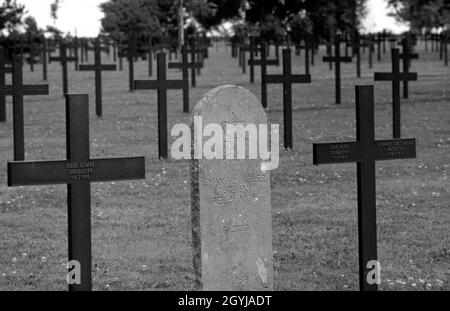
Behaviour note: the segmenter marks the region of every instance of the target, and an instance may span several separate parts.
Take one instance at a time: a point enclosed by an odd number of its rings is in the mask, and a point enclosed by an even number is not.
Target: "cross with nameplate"
[[[63,90],[63,95],[67,94],[69,92],[68,77],[68,68],[67,66],[68,62],[76,62],[78,58],[74,57],[68,57],[67,54],[67,47],[65,42],[61,42],[60,45],[60,53],[59,57],[50,57],[50,61],[55,62],[60,62],[62,68]]]
[[[261,68],[260,73],[261,71],[261,101],[263,109],[267,108],[267,85],[264,81],[264,77],[267,73],[267,66],[278,66],[279,64],[279,60],[277,59],[267,59],[267,47],[265,43],[261,43],[260,54],[260,59],[258,60],[250,59],[247,63],[251,66],[260,66]]]
[[[401,43],[402,47],[402,52],[399,56],[402,61],[403,73],[409,73],[412,58],[413,59],[418,59],[419,55],[416,53],[412,53],[411,49],[411,45],[409,35],[407,38],[402,39]],[[409,93],[408,80],[404,80],[403,83],[403,96],[406,100],[409,96]]]
[[[8,66],[5,65],[5,52],[4,48],[0,45],[0,86],[4,86],[5,84],[5,75],[8,73],[12,73],[12,67]],[[6,99],[5,95],[0,95],[0,122],[6,122]]]
[[[89,129],[89,111],[87,95],[66,95],[66,118],[67,160],[56,161],[8,162],[8,187],[20,186],[55,185],[67,184],[68,210],[68,262],[77,261],[80,265],[80,284],[69,284],[69,291],[87,291],[92,290],[91,221],[91,197],[90,184],[94,182],[102,182],[145,179],[145,157],[105,159],[90,159]]]
[[[134,82],[134,86],[135,90],[157,90],[158,94],[158,135],[159,157],[161,159],[168,159],[168,139],[167,116],[167,90],[184,90],[190,87],[187,79],[177,80],[167,80],[166,65],[166,53],[157,53],[157,80],[139,80]]]
[[[416,158],[416,143],[414,139],[375,140],[374,117],[374,93],[373,86],[356,86],[356,116],[357,138],[356,142],[321,144],[313,144],[313,151],[314,165],[328,164],[349,163],[357,162],[358,232],[359,258],[359,277],[360,291],[374,291],[378,290],[380,267],[377,261],[377,237],[376,214],[376,161]]]
[[[335,52],[334,57],[332,56],[327,56],[323,57],[323,61],[326,62],[333,62],[335,65],[335,85],[336,99],[336,103],[337,105],[341,104],[341,62],[348,63],[352,61],[352,57],[341,57],[340,54],[340,46],[341,44],[339,35],[336,35],[335,40]]]
[[[392,73],[375,73],[374,77],[375,81],[392,81],[392,95],[393,99],[392,103],[393,111],[393,138],[401,138],[401,117],[400,94],[400,82],[406,80],[413,81],[417,81],[417,73],[400,73],[399,50],[397,49],[392,49],[391,55],[392,57]]]
[[[95,71],[95,79],[96,109],[96,113],[98,117],[102,117],[102,71],[116,71],[118,67],[114,64],[102,65],[101,56],[101,52],[100,41],[98,37],[95,41],[95,64],[92,65],[84,64],[79,65],[79,71]]]
[[[8,95],[13,97],[13,120],[14,152],[14,161],[25,161],[24,124],[24,96],[35,95],[49,95],[49,85],[23,85],[23,60],[20,55],[16,55],[13,57],[12,78],[12,85],[8,86],[4,85],[0,85],[0,95],[4,96]]]
[[[283,75],[264,75],[263,78],[264,84],[283,84],[283,104],[284,134],[284,144],[286,150],[293,149],[292,120],[292,84],[311,83],[311,75],[292,75],[291,58],[291,49],[283,49]],[[263,53],[263,50],[260,51]]]

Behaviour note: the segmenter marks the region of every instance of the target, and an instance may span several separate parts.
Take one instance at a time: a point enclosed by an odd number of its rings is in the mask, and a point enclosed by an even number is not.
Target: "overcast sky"
[[[58,19],[55,26],[66,32],[70,32],[79,36],[95,37],[98,33],[100,28],[100,21],[102,14],[98,6],[107,0],[63,0],[58,15]],[[368,0],[368,5],[369,13],[364,24],[365,28],[372,33],[386,29],[396,32],[401,32],[406,30],[405,26],[398,25],[393,17],[388,17],[389,12],[385,0]],[[40,27],[44,28],[48,25],[53,25],[53,21],[50,16],[50,5],[54,0],[18,0],[18,2],[25,5],[30,15],[35,17]]]

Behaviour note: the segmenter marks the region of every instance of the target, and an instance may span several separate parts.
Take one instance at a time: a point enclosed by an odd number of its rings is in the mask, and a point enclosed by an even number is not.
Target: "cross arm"
[[[414,81],[418,79],[418,77],[417,73],[400,73],[396,75],[392,73],[375,73],[374,77],[375,81],[392,81],[396,80],[401,81]]]
[[[95,65],[86,64],[83,64],[79,65],[79,70],[82,71],[95,71],[97,66]],[[114,64],[109,64],[105,65],[101,65],[100,67],[101,71],[113,71],[117,70],[117,66]]]
[[[139,80],[135,81],[134,86],[135,90],[143,90],[164,89],[181,89],[188,88],[188,81],[186,80],[170,80],[162,81],[142,80]]]
[[[410,59],[419,59],[419,54],[415,53],[408,53],[405,55],[404,53],[400,53],[402,54],[399,54],[399,58],[401,59],[405,58]]]
[[[313,144],[313,165],[329,164],[346,163],[350,163],[359,161],[360,157],[360,144],[357,142],[350,142],[346,143],[333,143],[317,144]]]
[[[188,68],[203,68],[203,63],[196,62],[194,63],[189,63],[187,64]]]
[[[131,157],[129,158],[96,159],[90,161],[94,163],[95,167],[92,174],[91,182],[116,181],[124,180],[145,179],[145,157]]]
[[[264,61],[260,60],[248,60],[248,65],[259,66],[263,65],[263,62],[266,66],[270,65],[274,66],[278,66],[279,64],[279,60],[275,59],[273,60],[268,60]]]
[[[8,162],[8,187],[17,186],[45,185],[58,184],[66,184],[85,181],[85,182],[118,181],[122,180],[141,179],[145,178],[145,157],[136,157],[134,158],[100,159],[89,160],[85,162],[55,161],[19,162]]]
[[[19,91],[21,95],[48,95],[49,93],[49,86],[47,85],[23,85],[20,89],[20,91]],[[0,94],[5,95],[14,95],[15,91],[14,86],[0,86]]]
[[[58,57],[51,57],[48,59],[52,62],[73,62],[78,60],[78,58],[76,57],[67,57],[63,59],[64,58]]]
[[[184,67],[183,63],[179,63],[171,62],[173,63],[169,63],[168,66],[169,69],[182,69]]]
[[[289,83],[293,84],[304,83],[311,83],[311,76],[309,75],[291,75],[287,76],[283,75],[265,75],[264,78],[265,82],[269,84],[278,84]]]
[[[48,161],[26,162],[8,162],[7,170],[8,172],[8,187],[17,186],[42,185],[59,184],[67,184],[69,180],[66,167],[67,165],[67,161]]]
[[[297,83],[295,84],[304,83],[311,83],[311,75],[307,74],[309,75],[292,75],[290,78],[291,83]]]
[[[416,139],[396,139],[394,140],[383,140],[375,142],[376,148],[376,160],[388,160],[405,159],[409,159],[416,158]]]

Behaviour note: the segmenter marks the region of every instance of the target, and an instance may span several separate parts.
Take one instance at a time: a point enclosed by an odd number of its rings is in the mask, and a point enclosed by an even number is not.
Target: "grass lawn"
[[[94,290],[190,290],[194,288],[190,228],[190,188],[189,161],[158,161],[156,91],[128,92],[127,65],[123,71],[103,73],[104,115],[100,120],[95,115],[93,73],[75,72],[70,64],[70,93],[90,93],[91,115],[90,120],[91,157],[146,156],[147,180],[139,181],[92,184],[92,226],[93,282]],[[374,56],[374,69],[368,70],[367,54],[363,56],[362,79],[356,79],[355,63],[343,65],[342,106],[334,106],[334,75],[321,60],[324,52],[323,46],[311,71],[313,84],[293,86],[294,152],[281,152],[280,166],[271,176],[272,193],[275,290],[358,290],[356,164],[312,166],[312,142],[355,141],[354,84],[373,84],[374,71],[390,71],[390,57],[387,53],[379,64]],[[450,290],[450,108],[450,67],[444,67],[437,53],[425,52],[419,47],[421,61],[414,61],[411,70],[419,73],[419,81],[410,83],[410,100],[402,100],[402,137],[417,139],[417,160],[377,162],[377,197],[378,253],[381,264],[382,290]],[[0,290],[66,290],[67,234],[66,186],[7,188],[7,161],[12,159],[12,105],[8,103],[8,122],[0,125]],[[30,97],[25,98],[26,160],[52,160],[65,159],[65,106],[62,94],[60,64],[52,63],[49,68],[50,96]],[[260,98],[259,69],[256,70],[256,84],[250,85],[248,76],[243,74],[228,50],[222,48],[218,51],[212,49],[196,88],[190,90],[191,108],[210,89],[223,84],[237,84],[248,88]],[[376,139],[392,138],[391,109],[391,82],[376,82]],[[170,91],[168,99],[169,130],[177,123],[190,123],[190,115],[182,113],[182,91]],[[282,86],[270,85],[268,89],[268,115],[270,122],[282,124]],[[24,79],[28,83],[42,83],[40,65],[33,74],[25,65]],[[141,60],[136,66],[136,79],[147,79],[147,64]],[[303,55],[293,59],[295,73],[304,72]],[[269,67],[268,73],[281,73],[281,67]],[[170,70],[170,78],[180,78],[181,72]]]

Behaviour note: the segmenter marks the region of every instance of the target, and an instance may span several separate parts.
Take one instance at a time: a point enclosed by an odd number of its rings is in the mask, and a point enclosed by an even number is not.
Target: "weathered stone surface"
[[[261,169],[262,159],[250,160],[246,156],[246,160],[209,160],[201,159],[192,161],[192,226],[196,285],[198,289],[223,291],[246,290],[273,290],[272,222],[271,217],[270,173]],[[202,116],[203,129],[207,124],[241,124],[245,126],[249,124],[267,124],[267,117],[256,97],[244,88],[235,86],[223,86],[210,91],[197,105],[194,112],[194,117]],[[193,147],[198,143],[197,136],[193,135]],[[224,144],[231,138],[225,135]],[[205,137],[203,143],[209,138]]]

